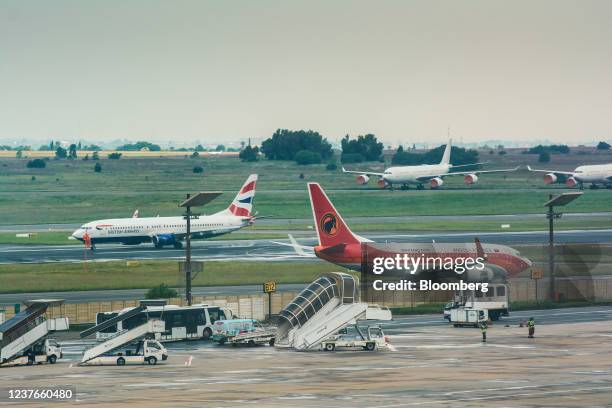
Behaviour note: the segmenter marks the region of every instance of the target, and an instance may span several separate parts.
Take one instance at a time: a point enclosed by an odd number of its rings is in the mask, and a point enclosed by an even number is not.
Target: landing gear
[[[173,247],[176,249],[181,249],[183,248],[183,244],[182,243],[177,241],[177,243],[176,241],[173,245]]]
[[[597,184],[593,183],[590,185],[590,189],[593,190],[599,189],[599,186]],[[581,183],[581,189],[580,187],[581,191],[583,188]]]
[[[425,188],[423,184],[418,184],[417,186],[417,190],[424,190]]]
[[[400,189],[403,190],[408,190],[410,189],[409,185],[405,184],[403,184]]]

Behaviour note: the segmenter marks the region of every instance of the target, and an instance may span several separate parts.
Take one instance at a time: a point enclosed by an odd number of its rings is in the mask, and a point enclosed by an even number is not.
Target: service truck
[[[165,361],[168,357],[168,353],[166,349],[161,343],[156,340],[141,340],[127,344],[122,347],[103,354],[97,357],[91,359],[84,363],[88,365],[115,365],[122,366],[128,364],[144,364],[155,365],[159,361]]]
[[[454,327],[469,326],[478,327],[483,322],[488,321],[488,317],[487,310],[476,309],[460,307],[460,308],[451,309],[450,314],[450,323],[452,323]]]
[[[388,347],[388,339],[385,335],[381,327],[375,326],[359,327],[356,323],[353,327],[349,326],[342,329],[335,335],[321,342],[321,349],[325,351],[333,351],[339,348],[360,348],[369,351]]]
[[[31,365],[47,363],[54,364],[63,357],[62,349],[56,340],[47,338],[42,340],[25,350],[22,355],[16,356],[0,365],[1,366]]]
[[[466,308],[481,310],[486,310],[490,319],[494,321],[499,319],[503,316],[509,316],[509,308],[508,289],[506,284],[489,284],[487,292],[483,292],[479,290],[475,291],[458,291],[454,294],[453,299],[444,306],[444,318],[451,322],[451,312],[453,309]]]

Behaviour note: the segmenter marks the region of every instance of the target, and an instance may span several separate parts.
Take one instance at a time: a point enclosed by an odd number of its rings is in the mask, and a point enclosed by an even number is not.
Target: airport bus
[[[159,319],[165,321],[165,331],[161,333],[156,333],[156,339],[162,342],[196,339],[209,340],[212,336],[214,323],[219,320],[225,320],[234,318],[231,309],[203,304],[182,307],[174,305],[158,306],[150,306],[145,310],[129,318],[96,333],[96,339],[100,341],[105,340],[119,333],[133,328],[143,324],[150,319]],[[106,312],[99,312],[96,316],[96,325],[127,312],[134,308],[127,308],[120,311]]]

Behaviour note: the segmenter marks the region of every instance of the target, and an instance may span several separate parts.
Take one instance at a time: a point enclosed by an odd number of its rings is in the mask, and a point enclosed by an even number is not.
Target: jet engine
[[[465,175],[464,179],[465,183],[466,184],[470,185],[471,184],[475,184],[478,180],[478,176],[475,174],[467,174],[469,175]]]
[[[571,177],[568,177],[565,183],[567,187],[571,188],[575,187],[578,183],[578,182],[575,178],[570,176]]]
[[[176,239],[174,234],[160,234],[152,237],[152,241],[156,248],[161,248],[166,245],[174,245],[178,242]]]
[[[368,183],[370,178],[365,174],[363,174],[358,176],[357,175],[356,182],[357,180],[357,184],[364,185]]]
[[[547,184],[552,184],[556,182],[557,180],[557,176],[553,173],[547,173],[544,177],[544,182]]]
[[[439,177],[436,177],[430,180],[430,187],[433,189],[437,188],[443,185],[444,181]]]
[[[384,178],[380,178],[377,182],[377,185],[381,188],[385,188],[388,184]]]

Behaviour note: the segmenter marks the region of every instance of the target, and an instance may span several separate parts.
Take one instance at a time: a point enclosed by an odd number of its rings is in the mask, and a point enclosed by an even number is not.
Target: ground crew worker
[[[535,328],[535,322],[533,317],[530,317],[527,323],[528,331],[528,337],[530,338],[534,338]]]
[[[482,335],[482,342],[486,342],[487,334],[487,325],[486,321],[484,321],[480,323],[480,327]]]

